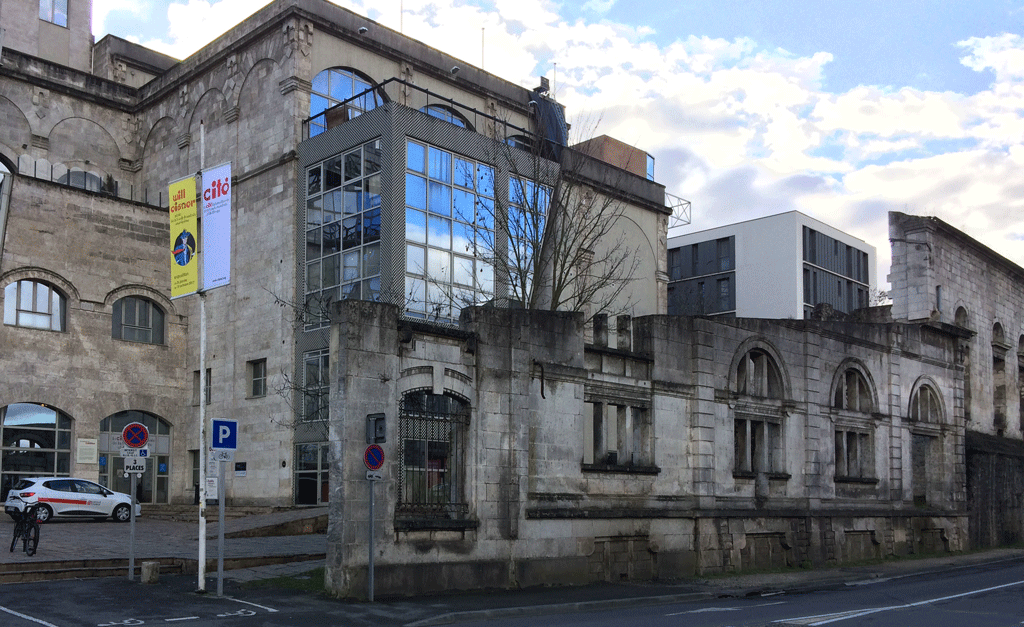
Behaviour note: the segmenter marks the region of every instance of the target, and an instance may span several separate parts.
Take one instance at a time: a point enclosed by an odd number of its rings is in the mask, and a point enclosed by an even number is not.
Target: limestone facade
[[[385,593],[608,580],[666,578],[771,567],[832,564],[920,552],[963,550],[968,545],[961,398],[963,369],[955,360],[958,336],[924,325],[648,316],[611,322],[599,318],[588,334],[579,315],[478,308],[464,312],[460,330],[443,330],[400,320],[397,309],[377,303],[339,303],[332,332],[332,503],[328,561],[329,586],[339,594],[361,595],[366,589],[369,488],[375,489],[375,589]],[[422,416],[413,398],[453,398],[460,409],[449,417],[460,437],[431,436],[446,443],[433,458],[435,493],[417,492],[419,439]],[[382,482],[366,481],[364,416],[380,412],[388,417]]]
[[[4,0],[0,13],[6,33],[0,68],[0,288],[24,280],[53,289],[66,301],[66,330],[56,331],[6,324],[0,328],[0,344],[16,348],[0,358],[0,408],[21,404],[44,406],[72,425],[46,446],[45,462],[35,474],[67,474],[102,480],[118,475],[116,432],[100,429],[107,418],[133,411],[158,423],[165,449],[159,478],[146,476],[160,502],[192,503],[202,457],[199,426],[200,296],[169,300],[167,185],[225,161],[232,163],[232,283],[205,294],[207,336],[205,365],[210,374],[206,417],[238,420],[240,435],[236,461],[245,465],[245,474],[226,473],[228,504],[274,506],[322,503],[327,496],[327,458],[304,459],[297,446],[327,449],[327,423],[303,421],[308,354],[328,351],[327,330],[305,331],[299,316],[306,293],[306,175],[298,154],[311,143],[308,123],[315,83],[325,70],[338,67],[377,86],[383,98],[406,115],[442,124],[419,109],[438,102],[465,112],[476,138],[510,127],[532,128],[531,91],[322,0],[276,0],[186,60],[178,61],[112,36],[92,45],[89,0],[71,0],[66,27],[40,20],[36,0]],[[663,186],[638,178],[615,192],[626,199],[641,247],[643,280],[636,313],[653,313],[664,307],[666,210]],[[124,297],[144,300],[164,314],[163,339],[151,345],[114,338]],[[22,439],[4,441],[4,485],[27,469],[14,463]],[[297,497],[302,470],[323,484],[308,502]],[[395,180],[404,178],[404,153],[386,156]],[[62,40],[44,35],[55,27],[68,43],[67,51],[47,52]],[[253,395],[253,371],[263,367],[264,391]],[[404,246],[394,246],[391,267],[404,268]],[[404,209],[399,198],[390,209],[393,221]],[[345,123],[332,130],[346,136]]]

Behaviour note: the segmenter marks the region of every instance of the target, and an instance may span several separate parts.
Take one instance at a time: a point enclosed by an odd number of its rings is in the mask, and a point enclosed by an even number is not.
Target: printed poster
[[[195,179],[191,176],[169,184],[170,249],[171,257],[171,298],[174,299],[196,293],[199,289],[198,278],[198,262],[196,258],[197,246],[197,201]]]

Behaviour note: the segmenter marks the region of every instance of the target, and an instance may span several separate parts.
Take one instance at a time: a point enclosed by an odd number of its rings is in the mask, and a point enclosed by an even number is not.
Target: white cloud
[[[726,222],[797,208],[872,243],[878,250],[881,283],[888,271],[887,210],[936,215],[1024,265],[1024,230],[1019,217],[1024,206],[1024,80],[1024,37],[1013,34],[960,41],[961,63],[977,72],[993,72],[991,88],[972,95],[905,88],[858,87],[839,93],[827,93],[822,84],[834,56],[825,50],[803,56],[765,47],[755,40],[690,37],[659,46],[649,30],[600,20],[564,21],[551,0],[523,0],[512,3],[414,0],[390,3],[356,0],[338,3],[425,43],[512,82],[533,88],[540,73],[549,77],[578,130],[609,134],[656,156],[656,177],[671,192],[693,201],[694,228],[708,228]],[[251,0],[180,0],[168,8],[169,27],[165,41],[143,43],[182,58],[265,3]],[[100,15],[131,6],[124,0],[94,0],[94,10]],[[591,10],[609,8],[613,0],[591,0]]]
[[[967,50],[967,54],[961,58],[961,63],[976,71],[992,70],[995,74],[997,82],[1016,79],[1024,78],[1024,38],[1017,34],[1005,33],[999,36],[991,37],[973,37],[958,43],[960,47]]]

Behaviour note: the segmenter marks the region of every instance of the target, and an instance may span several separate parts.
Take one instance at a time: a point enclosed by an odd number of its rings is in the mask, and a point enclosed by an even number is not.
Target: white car
[[[47,522],[51,517],[72,518],[92,518],[103,519],[109,517],[116,521],[126,522],[131,519],[131,497],[127,494],[112,491],[94,482],[81,479],[65,477],[42,477],[20,479],[9,492],[5,504],[5,513],[11,515],[14,510],[22,511],[26,504],[39,502],[37,517],[40,522]],[[141,505],[136,501],[134,507],[136,516],[141,515]]]

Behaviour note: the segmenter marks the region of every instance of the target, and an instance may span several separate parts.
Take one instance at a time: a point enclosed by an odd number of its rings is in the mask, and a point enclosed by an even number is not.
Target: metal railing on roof
[[[397,78],[391,78],[379,84],[363,91],[303,121],[303,138],[307,139],[323,131],[348,121],[361,114],[387,102],[393,102],[418,110],[424,110],[433,106],[438,106],[455,115],[465,123],[468,130],[481,133],[481,127],[491,123],[494,129],[504,128],[503,139],[519,135],[531,138],[535,136],[533,132],[453,99]]]

